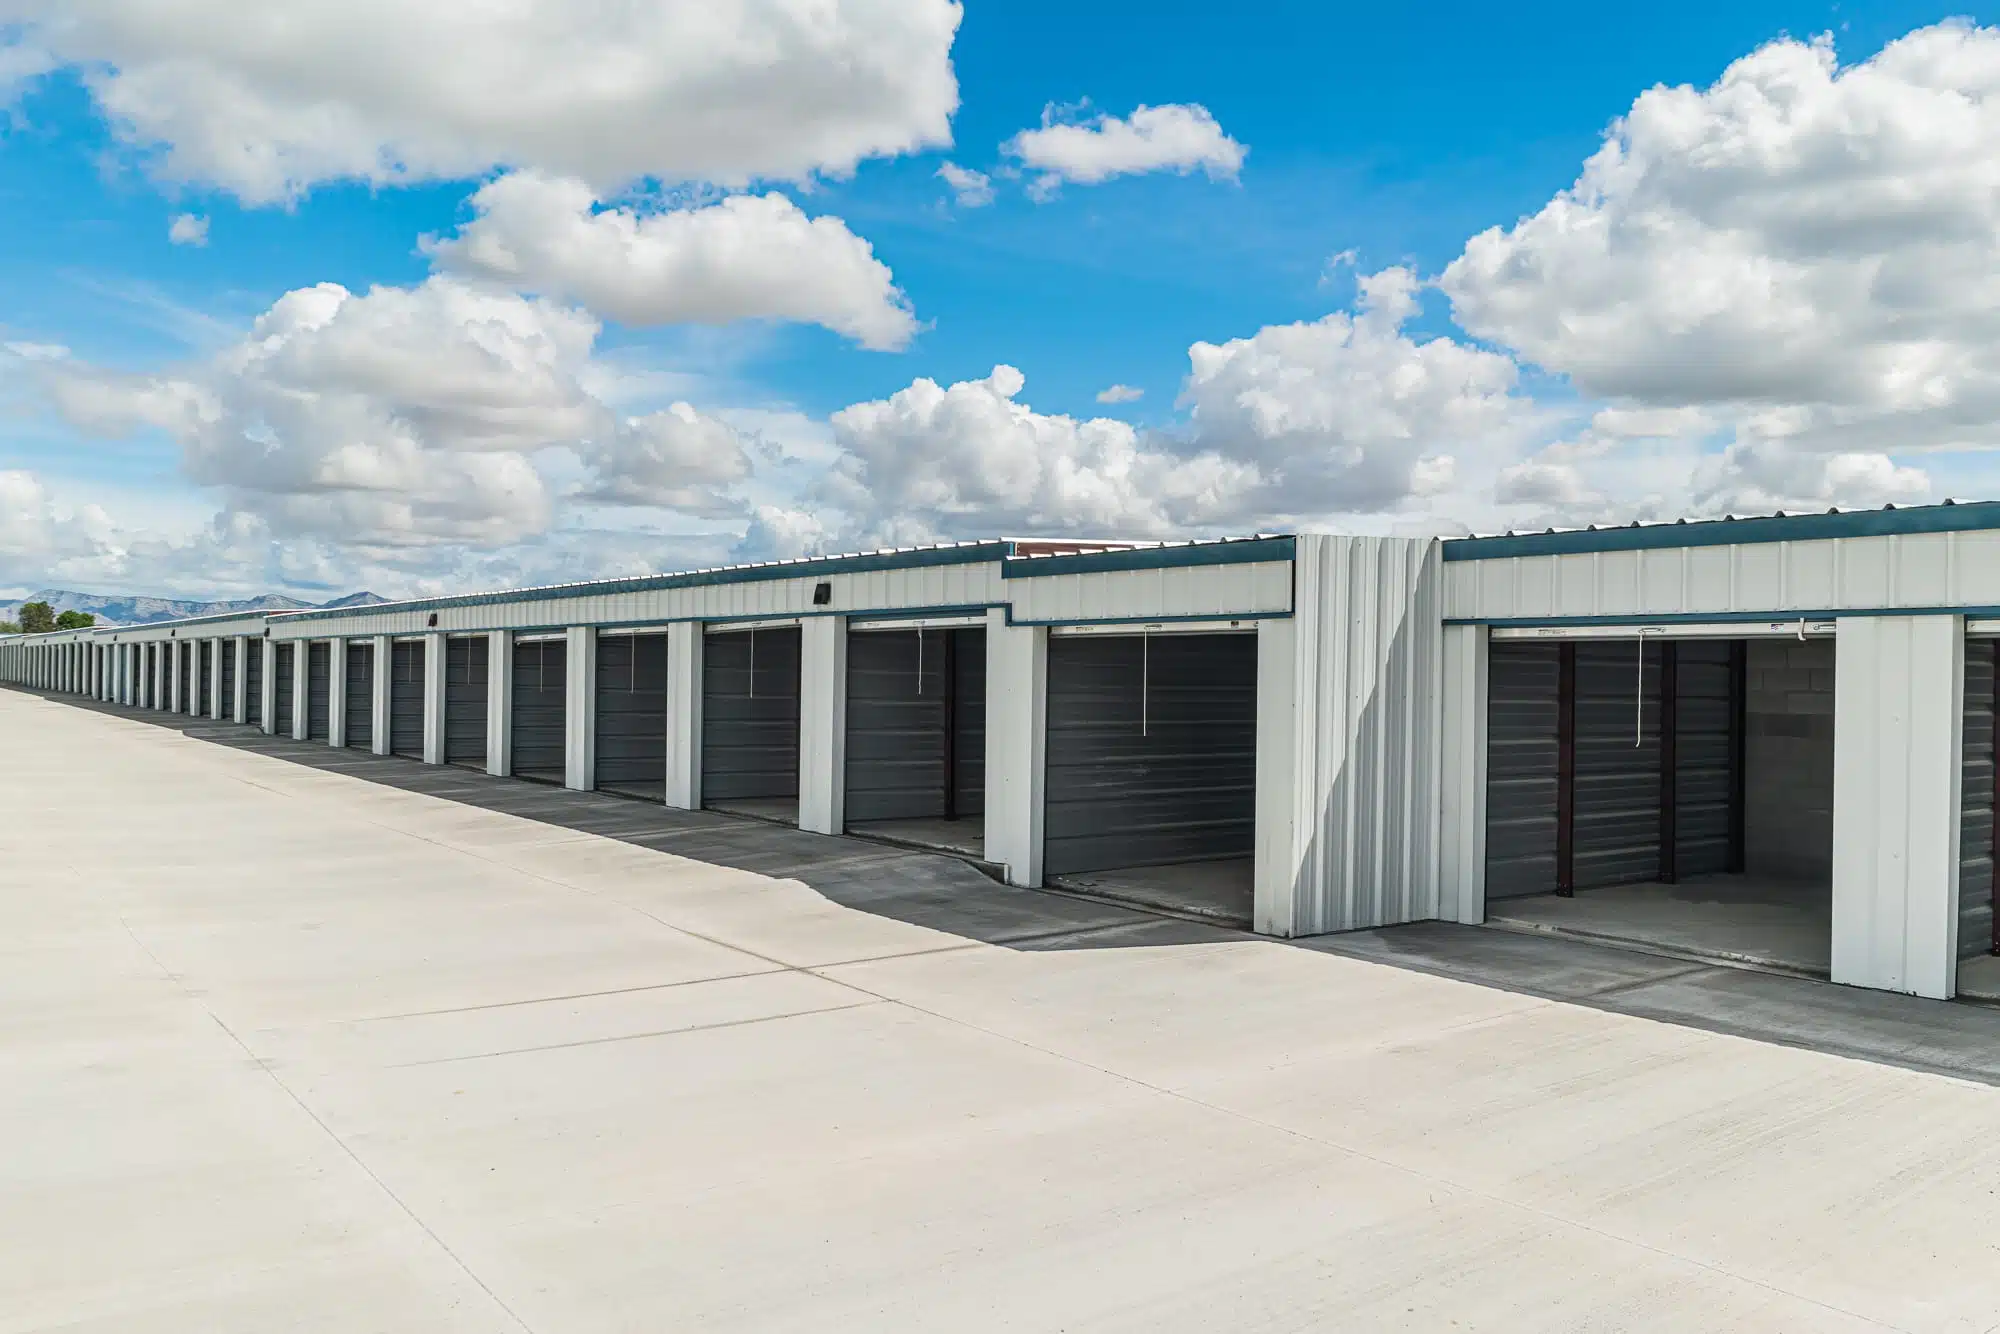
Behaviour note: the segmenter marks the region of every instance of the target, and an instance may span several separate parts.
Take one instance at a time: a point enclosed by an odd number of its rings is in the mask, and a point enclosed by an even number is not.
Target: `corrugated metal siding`
[[[245,696],[246,722],[253,725],[262,724],[262,694],[264,645],[262,641],[253,641],[248,644],[245,665]]]
[[[232,640],[225,640],[219,647],[221,662],[221,716],[236,721],[234,688],[237,644]]]
[[[344,744],[349,747],[371,749],[373,744],[373,719],[372,712],[373,690],[373,644],[367,641],[349,641],[344,645],[345,659],[345,723]]]
[[[315,641],[308,646],[308,705],[307,710],[308,740],[330,740],[330,714],[331,644]]]
[[[1081,573],[1006,580],[1006,591],[1016,622],[1075,622],[1202,617],[1222,618],[1288,612],[1292,609],[1293,586],[1291,562],[1272,562]]]
[[[488,641],[483,637],[460,637],[447,640],[445,696],[445,758],[447,763],[468,765],[484,768],[487,762],[488,711]]]
[[[1744,613],[2000,605],[2000,531],[1984,530],[1704,547],[1509,557],[1448,562],[1446,616],[1456,619],[1523,619],[1602,615],[1630,616],[1740,612]]]
[[[1048,649],[1044,867],[1050,875],[1250,855],[1254,848],[1257,643],[1254,634],[1112,635],[1051,639]]]
[[[282,735],[291,736],[293,725],[295,689],[295,650],[292,644],[277,644],[275,652],[275,699],[276,715],[274,721],[278,732]]]
[[[1488,667],[1487,820],[1486,897],[1491,900],[1551,892],[1556,886],[1556,836],[1558,765],[1558,646],[1552,643],[1499,641],[1490,646]]]
[[[847,678],[845,782],[846,818],[850,823],[889,819],[940,817],[945,813],[948,632],[934,631],[850,632],[847,653]]]
[[[424,696],[424,644],[418,641],[398,641],[391,644],[390,719],[390,744],[392,754],[421,761],[423,754]]]
[[[1660,643],[1649,639],[1616,643],[1582,642],[1576,645],[1576,751],[1574,823],[1574,870],[1576,889],[1657,880],[1660,869]],[[1635,706],[1639,714],[1635,745]],[[1638,664],[1644,651],[1643,679]]]
[[[1734,796],[1734,715],[1730,641],[1676,641],[1675,869],[1678,878],[1729,870],[1732,801]]]
[[[796,627],[706,635],[703,651],[702,789],[704,802],[795,796],[798,790],[799,707],[801,636]]]
[[[514,645],[511,770],[515,777],[558,783],[566,781],[565,708],[568,646],[564,639],[518,642]]]
[[[1993,952],[1993,831],[1995,787],[1995,725],[1994,706],[1995,640],[1969,638],[1965,644],[1965,672],[1961,811],[1958,956],[1963,960]]]
[[[599,789],[660,800],[664,798],[668,659],[665,634],[599,635],[597,642],[595,781]]]

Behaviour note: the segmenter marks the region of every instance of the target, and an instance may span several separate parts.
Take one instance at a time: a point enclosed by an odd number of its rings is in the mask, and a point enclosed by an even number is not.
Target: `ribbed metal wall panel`
[[[262,696],[264,645],[263,641],[250,641],[247,647],[245,666],[245,721],[252,725],[260,725],[262,721]]]
[[[331,645],[325,642],[313,642],[308,647],[308,699],[307,703],[308,739],[321,741],[330,740]]]
[[[600,635],[597,642],[595,781],[598,789],[659,801],[664,797],[666,750],[668,653],[665,634]]]
[[[704,802],[797,796],[798,772],[801,635],[796,627],[707,635],[703,647],[702,789]]]
[[[985,630],[964,628],[914,631],[858,631],[850,634],[847,661],[846,819],[851,823],[890,819],[935,818],[947,815],[946,766],[953,768],[950,813],[962,816],[978,815],[983,808]]]
[[[232,721],[240,721],[235,715],[236,641],[225,640],[219,645],[221,677],[221,716]]]
[[[1676,641],[1675,868],[1679,878],[1727,871],[1730,863],[1731,812],[1734,796],[1734,722],[1731,645],[1728,641]]]
[[[1574,872],[1577,889],[1656,880],[1660,870],[1660,643],[1654,639],[1618,643],[1582,642],[1576,645]]]
[[[489,642],[482,636],[450,638],[446,645],[445,719],[445,762],[484,769],[487,761]]]
[[[423,755],[424,691],[424,644],[420,641],[396,641],[391,644],[390,717],[390,746],[392,754],[421,761]]]
[[[1514,556],[1446,563],[1448,618],[1495,620],[1569,617],[1747,613],[2000,605],[2000,529],[1539,556]]]
[[[345,718],[344,743],[347,747],[367,750],[373,747],[373,644],[367,641],[349,641],[344,645],[345,659]]]
[[[515,777],[557,783],[566,781],[566,719],[567,641],[558,638],[517,642],[514,647],[511,735],[511,772]]]
[[[1291,611],[1294,586],[1290,561],[1094,572],[1005,580],[1005,588],[1016,622],[1076,622],[1203,617],[1225,618]]]
[[[1993,952],[1993,857],[1995,782],[1995,640],[1969,638],[1965,644],[1965,670],[1961,812],[1958,955],[1962,960]]]
[[[288,643],[279,643],[275,649],[275,699],[276,715],[274,720],[277,733],[282,736],[291,736],[293,728],[295,687],[295,646]]]
[[[1555,888],[1558,763],[1558,646],[1552,643],[1498,641],[1490,645],[1488,679],[1486,897],[1490,900],[1545,893]]]
[[[1053,638],[1048,645],[1044,868],[1050,875],[1251,855],[1255,833],[1257,639],[1249,634],[1180,634],[1159,636],[1113,635]]]

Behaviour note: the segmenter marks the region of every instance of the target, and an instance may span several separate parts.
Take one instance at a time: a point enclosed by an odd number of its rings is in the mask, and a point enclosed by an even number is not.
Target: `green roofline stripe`
[[[1775,516],[1577,531],[1519,534],[1446,540],[1443,544],[1443,560],[1455,561],[1655,549],[1674,549],[1724,545],[2000,529],[2000,502],[1977,502],[1855,512]]]
[[[1002,578],[1015,579],[1111,571],[1187,567],[1292,560],[1296,541],[1288,536],[1169,546],[1118,549],[1042,557],[1010,557],[1002,562]]]

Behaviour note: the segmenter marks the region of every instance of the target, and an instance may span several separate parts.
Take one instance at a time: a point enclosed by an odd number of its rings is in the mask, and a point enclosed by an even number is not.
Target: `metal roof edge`
[[[1008,557],[1002,561],[1002,579],[1035,578],[1066,574],[1282,561],[1294,559],[1296,540],[1288,535],[1220,539],[1040,557]]]
[[[1909,534],[2000,529],[2000,502],[1987,501],[1811,514],[1792,514],[1451,539],[1443,541],[1443,559],[1448,562],[1514,557],[1679,548]]]

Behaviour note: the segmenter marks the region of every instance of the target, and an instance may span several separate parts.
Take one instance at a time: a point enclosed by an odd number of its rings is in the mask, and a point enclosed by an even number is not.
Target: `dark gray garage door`
[[[854,631],[849,636],[845,789],[847,822],[979,815],[983,807],[985,631],[976,627],[928,630]]]
[[[1620,642],[1585,642],[1576,644],[1575,887],[1579,888],[1656,880],[1660,873],[1660,644],[1652,639]],[[1644,652],[1643,678],[1639,659]]]
[[[347,641],[345,645],[345,716],[344,745],[354,748],[372,749],[373,741],[373,644],[367,641]]]
[[[484,636],[450,638],[446,645],[445,758],[447,763],[484,768],[487,762],[488,642]]]
[[[390,745],[393,754],[419,760],[423,759],[424,693],[423,686],[425,645],[420,641],[395,641],[391,646]]]
[[[598,639],[595,756],[597,788],[658,801],[664,798],[668,644],[665,634],[636,635],[602,635]]]
[[[246,692],[245,697],[245,721],[253,725],[262,724],[262,697],[264,641],[251,639],[247,644],[245,671]]]
[[[1487,822],[1486,894],[1489,900],[1545,893],[1556,887],[1558,759],[1558,644],[1495,642],[1490,649],[1488,681]]]
[[[1730,871],[1734,844],[1732,818],[1735,796],[1735,659],[1742,649],[1737,641],[1680,641],[1667,644],[1664,651],[1671,655],[1675,682],[1674,789],[1674,871],[1676,878]]]
[[[214,695],[212,690],[214,671],[215,646],[210,640],[199,643],[199,656],[200,664],[198,682],[199,692],[196,703],[196,710],[202,716],[213,716]]]
[[[1052,875],[1251,855],[1254,841],[1256,655],[1255,635],[1186,634],[1153,636],[1099,635],[1055,637],[1048,644],[1045,869]]]
[[[1961,856],[1959,886],[1959,958],[1968,958],[1993,952],[1995,943],[1993,916],[1995,781],[1995,641],[1988,639],[1966,640],[1962,756]]]
[[[237,715],[235,703],[236,665],[237,650],[239,641],[235,639],[226,639],[219,645],[221,676],[221,700],[220,715],[227,720],[240,721]]]
[[[308,740],[330,740],[330,683],[331,645],[324,642],[312,642],[308,648],[307,712]]]
[[[278,734],[288,737],[292,735],[294,711],[295,649],[291,643],[279,643],[276,648],[274,669],[276,673],[275,690],[275,717],[273,721]]]
[[[516,777],[559,784],[565,782],[565,743],[566,643],[564,639],[520,641],[514,646],[511,773]]]
[[[801,632],[794,626],[707,635],[703,652],[702,786],[704,803],[795,797],[798,792],[798,747]]]

